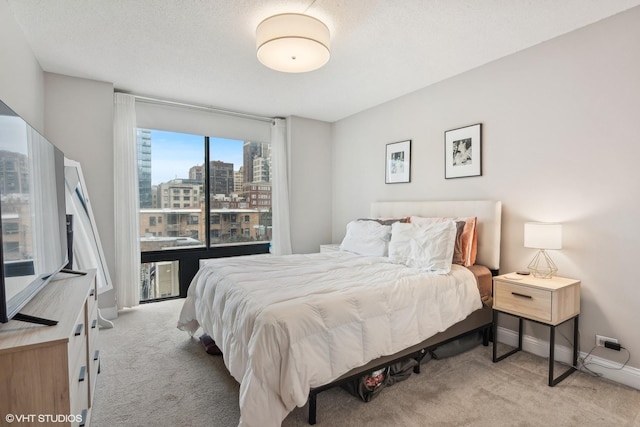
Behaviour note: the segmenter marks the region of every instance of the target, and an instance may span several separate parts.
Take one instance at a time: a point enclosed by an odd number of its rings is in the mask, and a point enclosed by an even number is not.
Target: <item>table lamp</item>
[[[524,232],[524,246],[528,248],[540,249],[528,266],[529,270],[534,277],[541,278],[552,278],[558,271],[557,267],[546,252],[549,249],[562,249],[562,225],[555,223],[525,223]]]

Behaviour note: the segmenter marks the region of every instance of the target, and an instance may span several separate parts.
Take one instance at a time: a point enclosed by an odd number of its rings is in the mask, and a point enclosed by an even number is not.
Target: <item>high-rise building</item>
[[[233,163],[228,163],[220,161],[210,161],[210,188],[209,190],[211,195],[221,194],[230,195],[234,190],[234,176]]]
[[[271,208],[271,195],[272,193],[271,184],[266,182],[261,182],[257,183],[245,183],[243,195],[248,203],[249,208],[254,209],[267,209]]]
[[[261,158],[265,160],[261,163],[263,170],[270,170],[271,152],[270,143],[245,141],[243,148],[243,157],[244,177],[245,183],[254,182],[254,160],[257,158]],[[270,178],[265,181],[270,181]]]
[[[257,157],[253,159],[253,177],[252,182],[270,182],[270,163],[269,159],[262,157]]]
[[[29,194],[29,169],[26,155],[20,153],[3,151],[2,160],[0,163],[0,188],[3,195],[18,194]]]
[[[182,179],[174,179],[156,186],[157,190],[157,208],[171,209],[194,208],[198,208],[201,202],[201,198],[203,194],[203,185],[201,181]]]
[[[196,165],[198,166],[194,166],[189,169],[189,179],[191,180],[195,180],[200,182],[204,182],[204,165]]]
[[[238,171],[234,171],[234,193],[239,194],[241,194],[243,190],[244,176],[244,167],[243,169],[242,165]]]
[[[140,208],[149,208],[153,207],[152,188],[151,176],[152,171],[151,167],[152,161],[152,150],[151,131],[147,129],[142,129],[138,128],[136,131],[137,143],[138,180]]]

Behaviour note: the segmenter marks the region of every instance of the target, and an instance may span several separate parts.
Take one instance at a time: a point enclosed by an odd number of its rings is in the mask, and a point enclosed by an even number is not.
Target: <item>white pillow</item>
[[[346,234],[340,246],[340,250],[367,256],[373,256],[386,257],[388,253],[388,243],[390,239],[391,226],[380,224],[374,221],[353,221],[347,224]]]
[[[408,223],[393,223],[392,228],[391,240],[389,244],[389,257],[392,262],[404,264],[408,266],[440,274],[450,273],[456,237],[456,226],[454,221],[450,220],[445,222],[425,225],[419,225]]]

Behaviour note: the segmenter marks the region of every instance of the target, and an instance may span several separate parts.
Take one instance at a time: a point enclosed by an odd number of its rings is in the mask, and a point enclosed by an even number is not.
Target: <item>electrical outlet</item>
[[[596,346],[604,347],[604,343],[607,341],[613,342],[614,343],[618,343],[618,341],[617,339],[604,336],[600,335],[596,335]]]

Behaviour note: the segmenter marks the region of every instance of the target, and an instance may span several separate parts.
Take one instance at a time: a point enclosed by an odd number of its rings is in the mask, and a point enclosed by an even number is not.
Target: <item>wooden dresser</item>
[[[59,321],[56,326],[44,326],[13,320],[0,326],[0,400],[1,412],[0,425],[41,426],[78,426],[89,425],[93,397],[99,366],[97,307],[97,293],[94,269],[84,275],[59,274],[49,283],[22,309],[21,313]]]

